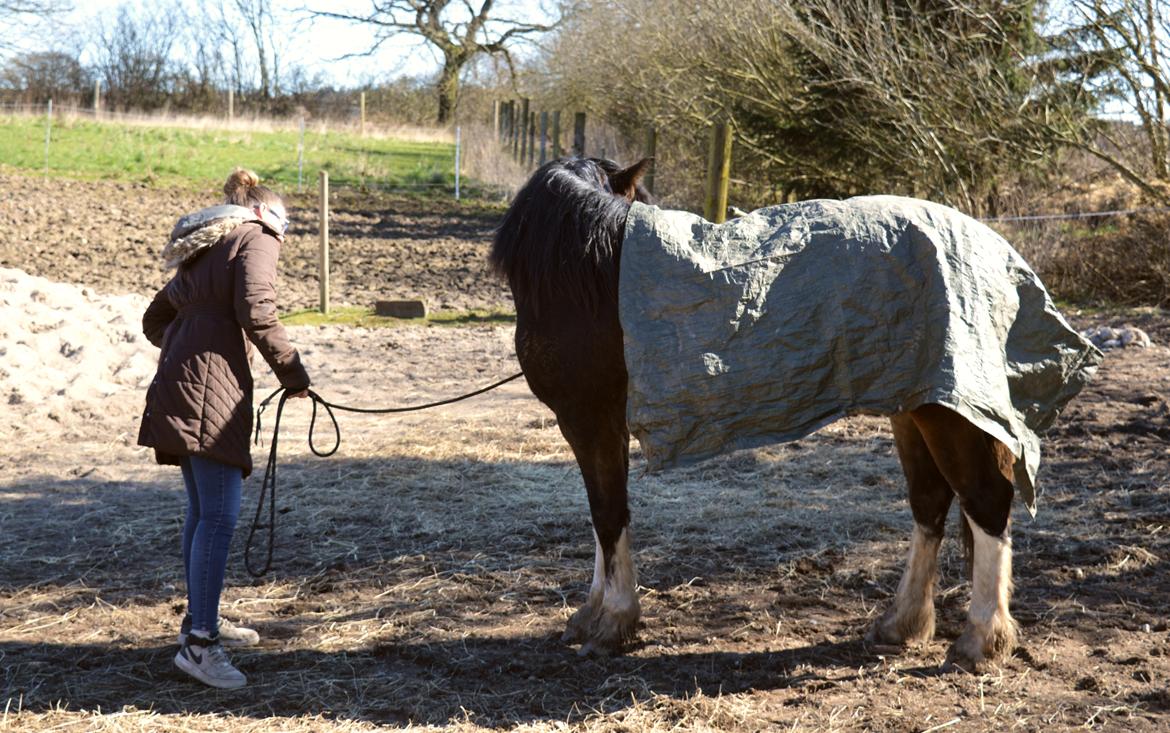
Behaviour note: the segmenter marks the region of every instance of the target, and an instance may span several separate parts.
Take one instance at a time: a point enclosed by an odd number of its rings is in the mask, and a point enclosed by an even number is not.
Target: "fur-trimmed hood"
[[[215,245],[227,234],[244,222],[253,221],[261,221],[251,209],[233,205],[216,205],[186,215],[179,219],[172,231],[168,241],[161,253],[165,269],[172,269],[191,259],[208,247]]]

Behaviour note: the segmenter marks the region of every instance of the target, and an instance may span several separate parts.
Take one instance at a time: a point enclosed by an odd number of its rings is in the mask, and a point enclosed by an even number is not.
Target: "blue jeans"
[[[182,544],[188,596],[188,613],[191,617],[193,629],[213,636],[218,633],[218,607],[223,586],[229,548],[241,507],[242,469],[204,458],[190,456],[182,458],[181,469],[188,496],[188,506],[182,539]]]

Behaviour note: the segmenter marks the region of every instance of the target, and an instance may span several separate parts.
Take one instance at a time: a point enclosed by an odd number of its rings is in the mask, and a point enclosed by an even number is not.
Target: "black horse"
[[[625,226],[631,203],[650,198],[638,183],[650,162],[646,159],[626,169],[602,159],[565,158],[543,165],[518,193],[497,232],[490,257],[492,265],[510,284],[517,310],[516,351],[532,393],[552,409],[580,467],[588,495],[596,542],[594,575],[587,602],[569,620],[563,639],[581,644],[581,654],[615,652],[633,635],[640,613],[630,549],[627,491],[629,433],[626,416],[628,379],[618,305],[619,266]],[[932,638],[937,554],[952,499],[958,496],[972,573],[972,595],[967,628],[948,653],[948,661],[971,670],[1007,654],[1016,644],[1016,626],[1008,611],[1011,583],[1010,510],[1013,494],[1012,455],[1005,446],[948,408],[930,404],[891,417],[896,445],[907,481],[915,524],[908,561],[891,607],[877,620],[866,635],[870,641],[900,645]]]

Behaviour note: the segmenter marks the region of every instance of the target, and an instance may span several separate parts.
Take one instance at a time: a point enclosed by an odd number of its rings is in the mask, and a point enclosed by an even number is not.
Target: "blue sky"
[[[375,36],[369,27],[332,21],[317,21],[311,27],[304,22],[303,7],[358,13],[368,10],[370,2],[355,0],[271,0],[286,61],[294,60],[312,73],[322,72],[330,82],[342,86],[400,76],[426,76],[438,69],[438,60],[433,51],[412,36],[404,35],[385,45],[373,56],[339,60],[344,54],[364,51],[372,45]],[[55,27],[63,38],[83,38],[91,33],[96,19],[111,19],[119,7],[128,1],[132,8],[137,0],[78,0],[72,13]],[[552,5],[551,0],[501,0],[496,3],[496,12],[528,21],[546,21],[550,17],[545,7]],[[179,0],[192,8],[200,4],[199,0]],[[44,36],[37,33],[30,43],[43,42]]]

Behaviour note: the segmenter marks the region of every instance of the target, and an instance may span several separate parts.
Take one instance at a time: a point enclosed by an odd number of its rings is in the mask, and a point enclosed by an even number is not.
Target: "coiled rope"
[[[244,554],[246,571],[252,576],[258,578],[263,576],[271,569],[275,545],[277,476],[277,452],[280,423],[284,406],[291,393],[282,387],[275,390],[258,405],[257,410],[254,442],[258,445],[260,440],[262,415],[274,399],[279,395],[268,458],[255,515],[249,532]],[[327,401],[312,389],[306,390],[312,406],[308,437],[309,448],[313,454],[319,457],[329,457],[338,451],[341,441],[341,434],[334,410],[367,414],[387,414],[420,411],[450,404],[486,393],[523,376],[520,372],[485,387],[458,396],[424,404],[400,407],[376,408],[365,408],[341,405]],[[332,422],[334,433],[334,445],[327,450],[319,450],[314,441],[315,429],[319,404]],[[267,538],[264,566],[258,570],[253,567],[252,548],[258,530],[267,529]],[[268,520],[266,524],[261,522],[266,503],[268,508]]]

